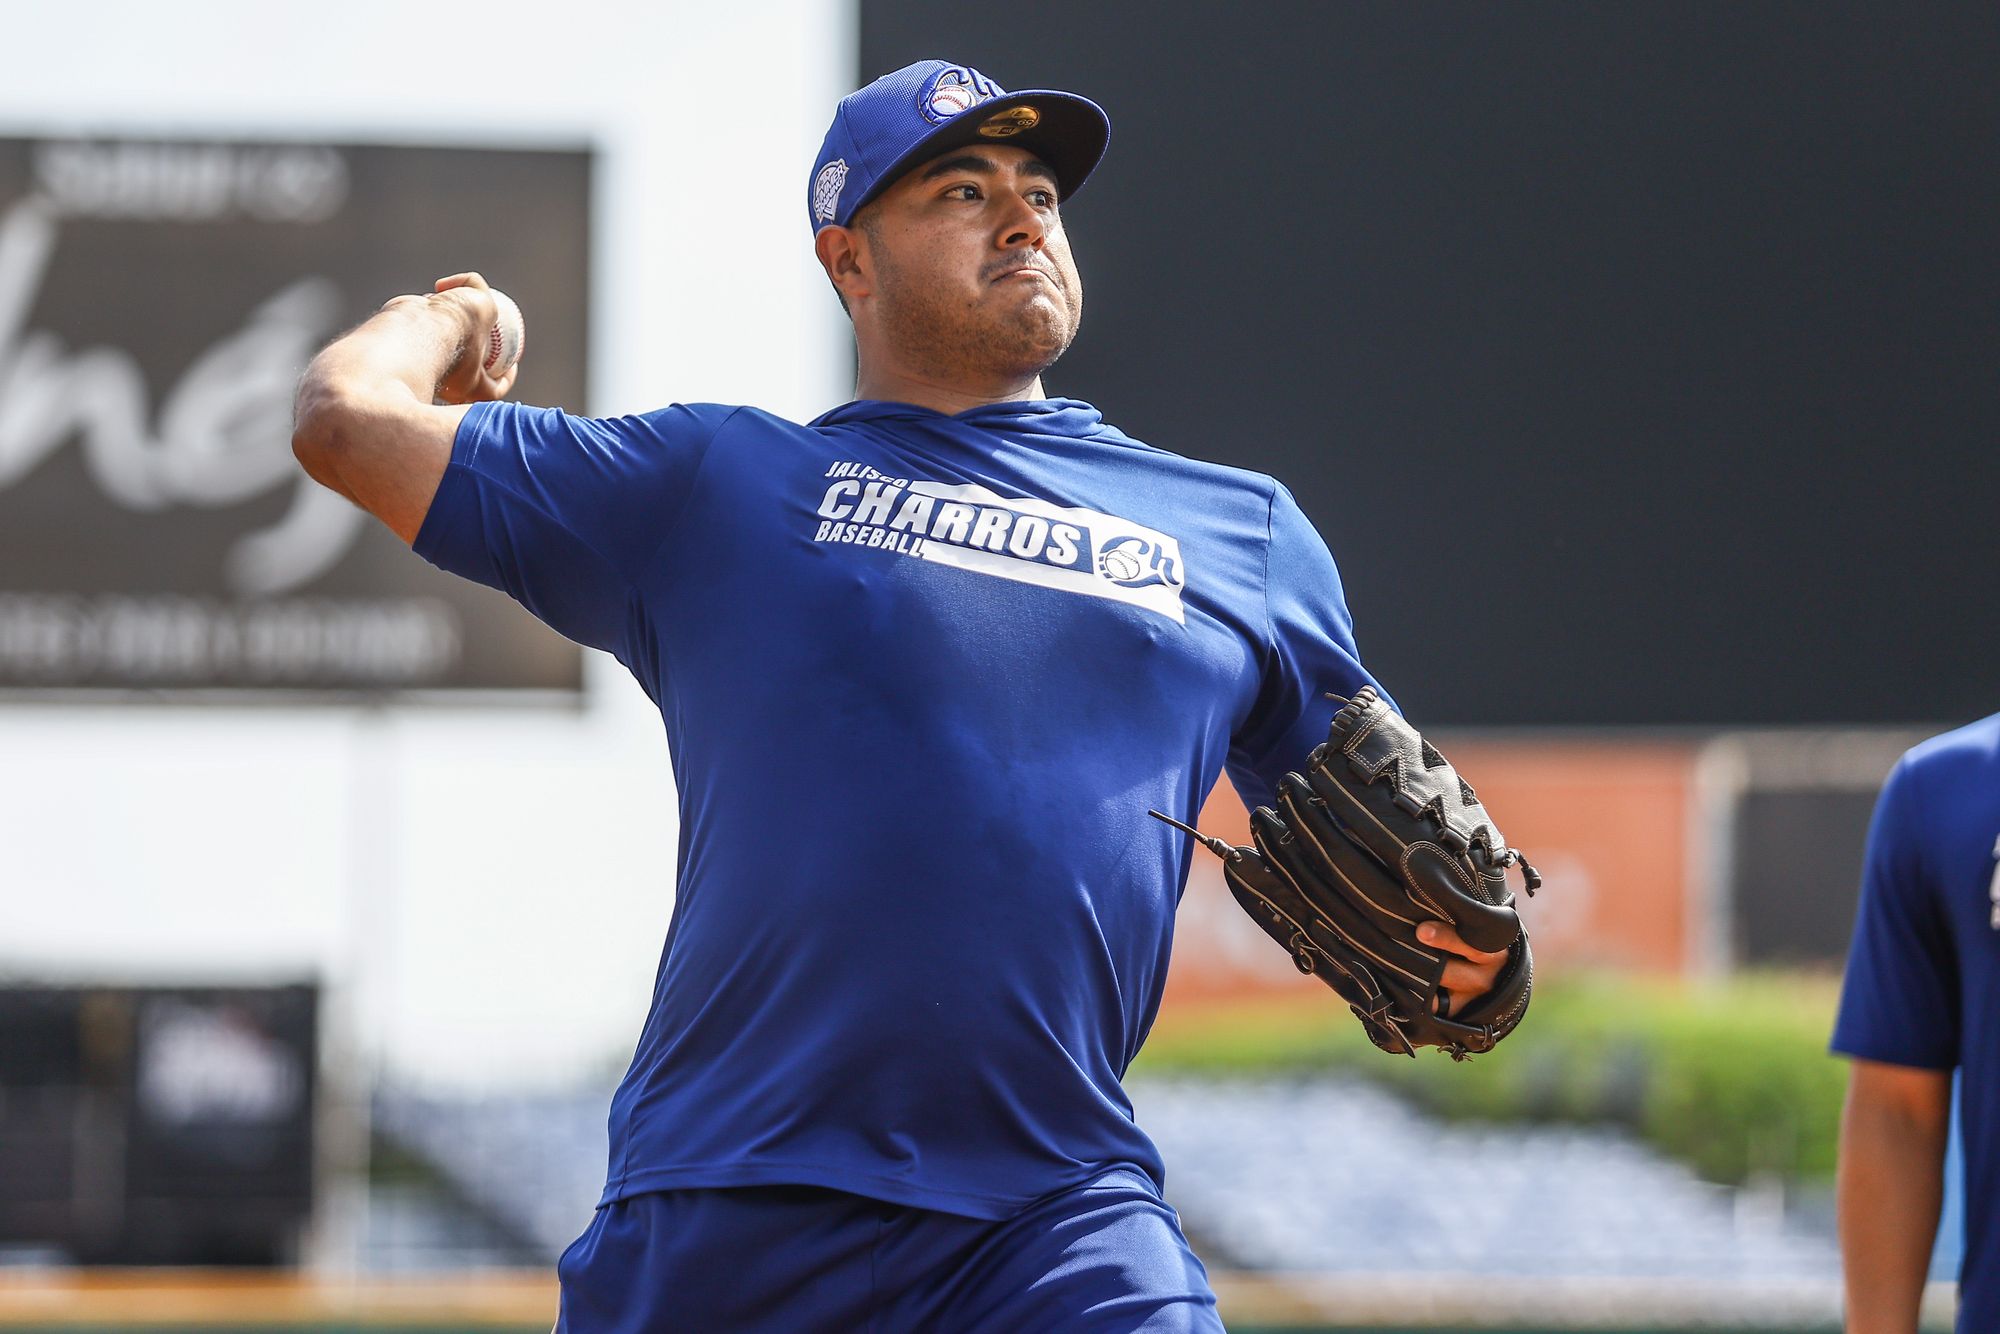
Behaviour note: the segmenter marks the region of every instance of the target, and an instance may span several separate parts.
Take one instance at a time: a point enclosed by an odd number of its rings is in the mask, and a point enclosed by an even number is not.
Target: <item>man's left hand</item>
[[[1417,931],[1418,938],[1425,944],[1458,956],[1461,961],[1446,962],[1440,983],[1450,994],[1450,1014],[1456,1015],[1468,1004],[1492,989],[1509,957],[1508,951],[1492,952],[1480,951],[1467,944],[1451,924],[1439,921],[1421,923]]]

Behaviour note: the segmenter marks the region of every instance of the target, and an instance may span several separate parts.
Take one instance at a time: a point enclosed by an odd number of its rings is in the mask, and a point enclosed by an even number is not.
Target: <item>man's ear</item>
[[[830,224],[820,230],[815,237],[815,248],[818,259],[845,305],[851,306],[855,299],[869,295],[871,290],[870,271],[872,266],[866,253],[866,238],[859,229]]]

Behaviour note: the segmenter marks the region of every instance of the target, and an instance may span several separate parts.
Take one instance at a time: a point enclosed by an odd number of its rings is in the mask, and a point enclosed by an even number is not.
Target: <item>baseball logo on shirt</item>
[[[1136,554],[1122,547],[1106,548],[1098,558],[1098,569],[1114,582],[1129,586],[1143,577],[1144,570]]]
[[[1126,603],[1185,623],[1182,595],[1186,582],[1178,539],[1116,515],[1025,497],[1005,497],[987,487],[888,477],[864,463],[840,462],[827,469],[813,540],[872,548],[995,577]]]
[[[1125,536],[1108,542],[1099,553],[1098,570],[1115,583],[1128,588],[1142,588],[1157,585],[1177,585],[1181,582],[1178,570],[1178,552],[1168,553],[1164,547],[1135,536]]]

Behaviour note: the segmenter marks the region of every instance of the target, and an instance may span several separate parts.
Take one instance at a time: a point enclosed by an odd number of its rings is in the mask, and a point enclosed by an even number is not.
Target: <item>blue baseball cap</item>
[[[926,60],[884,75],[840,101],[809,180],[808,209],[813,233],[829,225],[848,225],[856,212],[913,167],[952,148],[982,142],[1027,148],[1051,167],[1064,200],[1075,195],[1103,156],[1110,133],[1107,114],[1090,99],[1059,91],[1037,90],[1009,93],[975,69],[941,60]]]

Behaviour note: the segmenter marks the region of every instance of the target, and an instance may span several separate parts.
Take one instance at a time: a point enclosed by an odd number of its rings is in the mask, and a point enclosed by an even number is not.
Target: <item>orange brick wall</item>
[[[1541,970],[1583,965],[1659,973],[1685,972],[1694,964],[1701,927],[1690,889],[1694,879],[1689,840],[1695,748],[1671,743],[1464,741],[1442,736],[1439,744],[1475,788],[1511,844],[1522,849],[1546,877],[1543,890],[1523,906]],[[1167,1016],[1214,1002],[1324,992],[1323,984],[1298,974],[1285,955],[1229,898],[1216,859],[1199,852],[1177,927],[1175,957],[1167,988]],[[1233,843],[1248,843],[1247,814],[1226,778],[1209,797],[1200,827]]]

